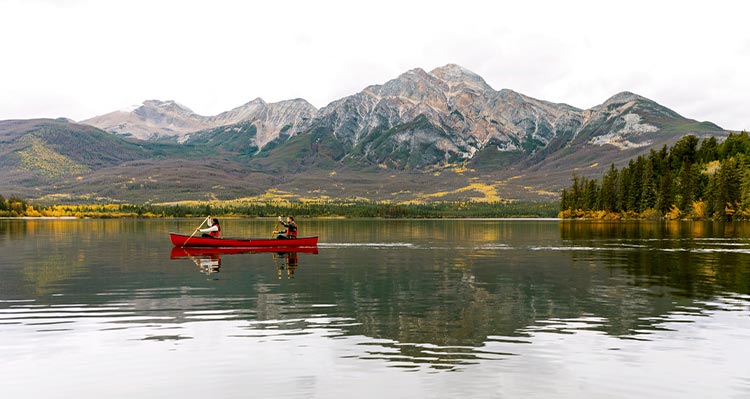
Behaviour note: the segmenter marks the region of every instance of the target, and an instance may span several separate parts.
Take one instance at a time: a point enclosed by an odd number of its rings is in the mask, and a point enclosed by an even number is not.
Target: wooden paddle
[[[199,231],[203,224],[207,222],[209,220],[210,216],[210,215],[206,217],[202,222],[195,230],[188,239],[186,239],[182,246],[184,248],[189,240]]]
[[[279,224],[279,221],[277,220],[275,225],[274,226],[272,233],[271,238],[274,238],[275,237],[277,233],[276,228]]]

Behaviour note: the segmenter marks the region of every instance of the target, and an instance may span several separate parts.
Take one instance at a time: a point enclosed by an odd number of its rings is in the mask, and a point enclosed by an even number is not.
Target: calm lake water
[[[301,235],[320,235],[317,251],[294,253],[201,254],[172,251],[167,232],[191,233],[201,220],[0,220],[0,398],[247,398],[251,397],[466,398],[750,398],[750,224],[679,222],[606,223],[535,220],[300,220]],[[274,220],[223,219],[224,236],[269,237]]]

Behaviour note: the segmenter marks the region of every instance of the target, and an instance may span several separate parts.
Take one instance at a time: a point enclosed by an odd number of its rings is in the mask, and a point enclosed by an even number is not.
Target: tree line
[[[33,206],[27,201],[14,196],[11,201],[6,201],[6,205],[0,205],[0,216],[20,217],[24,216],[98,218],[141,217],[145,218],[162,217],[232,216],[243,217],[274,217],[278,215],[291,215],[299,217],[406,218],[491,217],[554,217],[558,208],[557,203],[507,202],[478,202],[470,201],[440,202],[413,204],[397,204],[381,202],[355,201],[336,201],[300,202],[278,201],[237,203],[216,201],[189,205],[179,204],[175,205],[131,204],[37,205]]]
[[[573,175],[573,185],[562,191],[559,217],[576,217],[615,218],[625,217],[660,218],[676,219],[681,218],[699,219],[710,218],[718,220],[750,220],[750,138],[747,132],[738,133],[732,133],[721,143],[713,136],[700,141],[695,135],[685,136],[669,149],[666,145],[658,151],[652,149],[650,153],[629,161],[628,165],[618,169],[613,164],[600,180]]]
[[[0,193],[0,217],[8,217],[31,216],[42,216],[36,214],[36,210],[30,205],[28,201],[16,195],[10,195],[7,199]]]

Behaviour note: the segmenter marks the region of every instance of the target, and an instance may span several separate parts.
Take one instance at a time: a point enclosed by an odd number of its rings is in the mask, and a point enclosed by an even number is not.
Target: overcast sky
[[[541,99],[587,108],[601,103],[615,93],[628,90],[652,99],[689,118],[712,121],[727,129],[750,129],[750,3],[743,1],[496,1],[408,1],[251,1],[133,0],[121,1],[51,0],[0,0],[0,120],[6,119],[65,116],[78,121],[143,102],[147,99],[174,100],[203,115],[214,115],[260,97],[269,102],[301,97],[320,107],[372,84],[381,84],[416,66],[428,70],[453,62],[480,74],[496,90],[507,88]]]

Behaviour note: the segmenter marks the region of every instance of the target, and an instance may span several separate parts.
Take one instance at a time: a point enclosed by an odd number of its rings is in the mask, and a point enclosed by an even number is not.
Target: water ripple
[[[407,242],[382,242],[380,243],[326,243],[317,245],[320,248],[368,248],[372,249],[385,248],[412,248],[417,246],[413,243]]]

